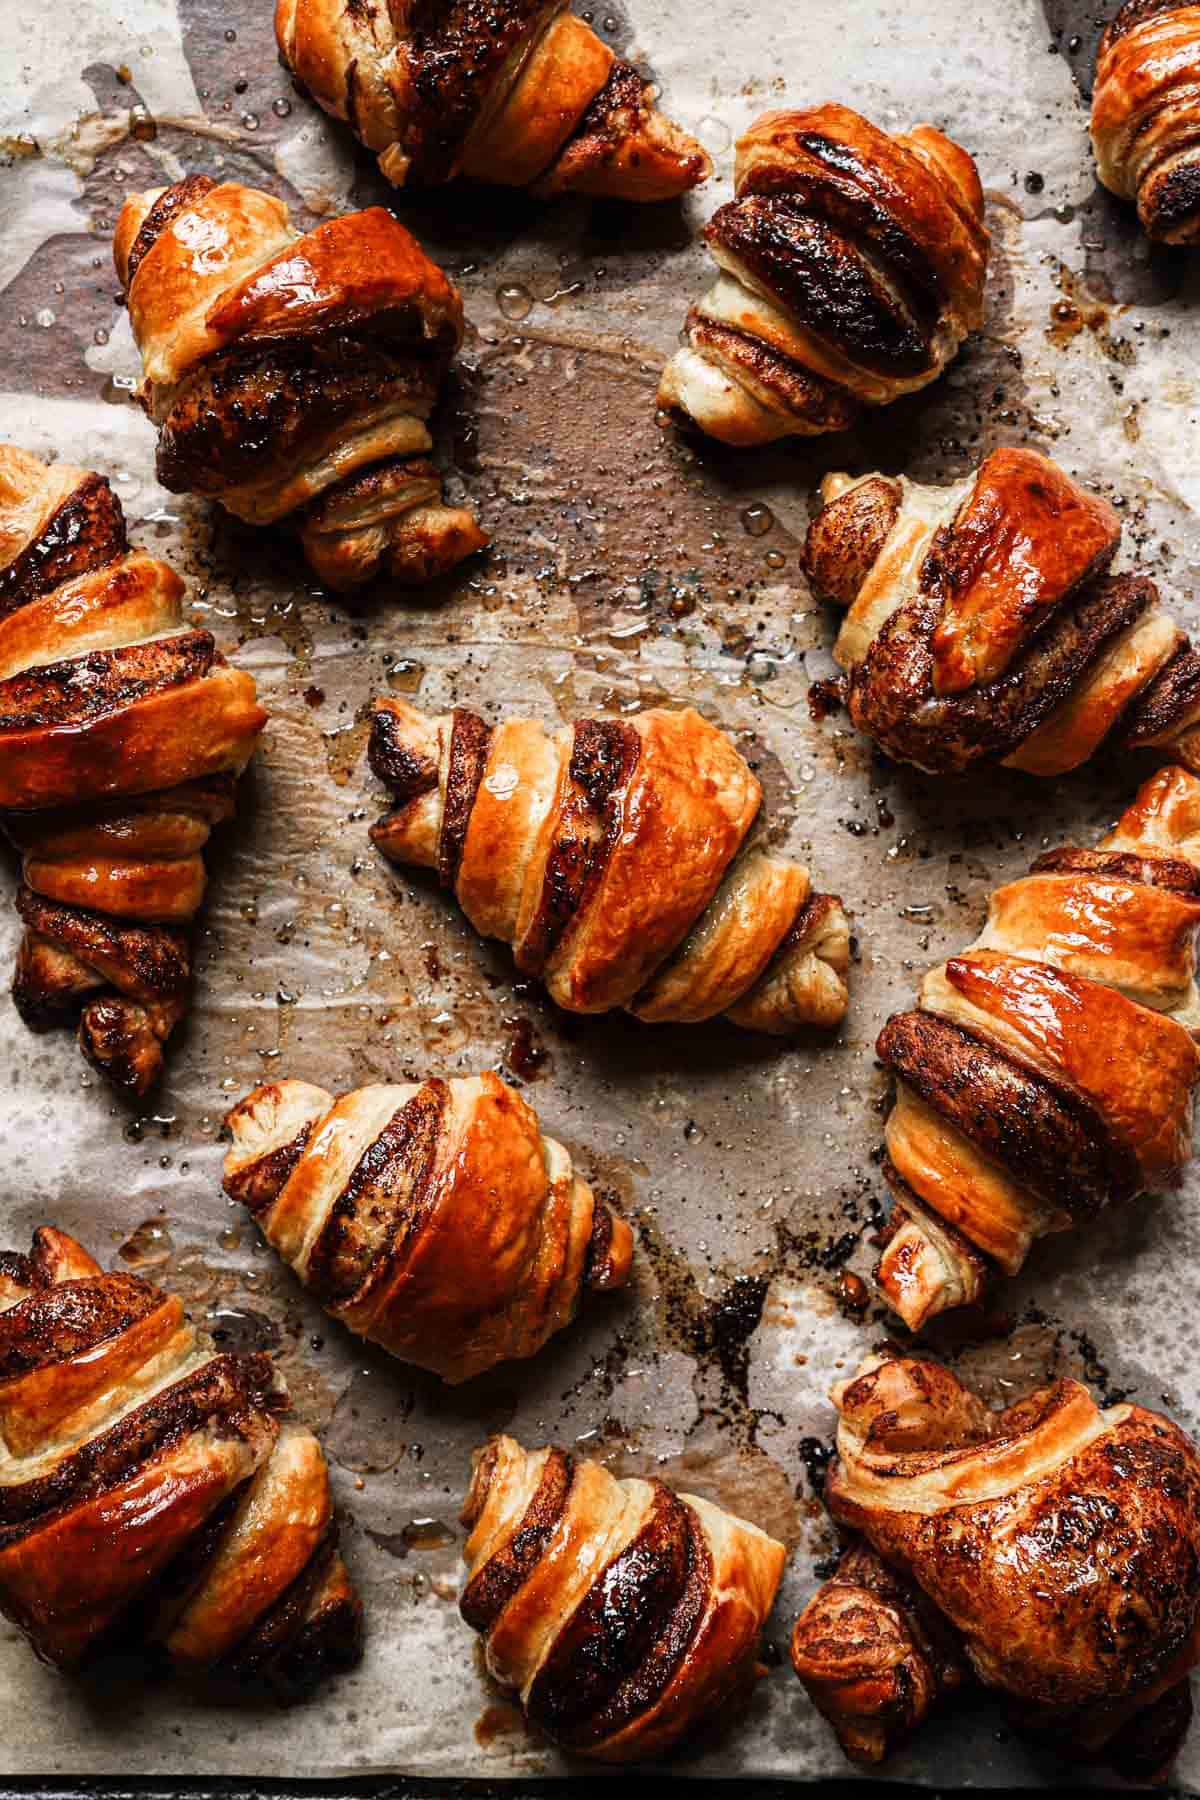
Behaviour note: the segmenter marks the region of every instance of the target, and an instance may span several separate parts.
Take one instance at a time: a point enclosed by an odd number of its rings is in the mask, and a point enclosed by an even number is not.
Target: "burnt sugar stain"
[[[753,1444],[760,1414],[749,1402],[750,1341],[760,1323],[770,1281],[765,1274],[719,1273],[720,1286],[714,1294],[704,1295],[697,1272],[680,1252],[669,1245],[649,1216],[643,1213],[634,1218],[640,1250],[656,1282],[657,1335],[661,1346],[678,1350],[698,1364],[695,1387],[698,1410],[696,1425],[707,1418],[719,1421],[745,1443]]]

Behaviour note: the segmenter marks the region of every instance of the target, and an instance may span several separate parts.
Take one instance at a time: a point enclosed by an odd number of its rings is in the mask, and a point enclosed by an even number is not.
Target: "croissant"
[[[536,1116],[520,1095],[489,1071],[478,1077],[365,1087],[339,1097],[294,1079],[261,1086],[234,1107],[226,1119],[234,1143],[225,1160],[225,1191],[253,1211],[266,1236],[332,1316],[361,1336],[454,1384],[504,1361],[531,1357],[573,1317],[583,1288],[606,1289],[624,1286],[630,1267],[633,1234],[576,1173],[569,1151],[540,1132]]]
[[[362,1609],[339,1555],[325,1460],[314,1436],[287,1415],[287,1392],[266,1354],[221,1354],[199,1341],[178,1300],[132,1274],[105,1274],[77,1242],[55,1229],[37,1230],[30,1255],[0,1253],[0,1606],[44,1659],[66,1670],[115,1644],[158,1646],[175,1667],[232,1682],[303,1688],[358,1660]]]
[[[630,721],[582,720],[550,737],[538,722],[513,718],[493,728],[464,708],[432,719],[395,698],[378,700],[368,749],[372,769],[392,790],[396,806],[371,829],[372,842],[393,862],[436,868],[478,933],[510,943],[519,970],[540,977],[560,1007],[591,1014],[622,1006],[646,1021],[696,1022],[721,1015],[751,1029],[783,1034],[803,1024],[834,1025],[846,1012],[849,935],[839,899],[812,892],[803,867],[760,846],[741,848],[760,805],[761,786],[727,736],[692,710],[648,710]]]
[[[486,1667],[495,1680],[518,1692],[528,1718],[552,1740],[576,1755],[612,1762],[656,1757],[755,1679],[757,1637],[773,1603],[787,1555],[783,1546],[750,1524],[693,1495],[677,1494],[657,1480],[618,1480],[599,1463],[576,1459],[555,1447],[527,1453],[513,1439],[498,1435],[477,1452],[462,1519],[471,1529],[464,1551],[469,1576],[459,1602],[464,1621],[483,1636]]]
[[[934,381],[970,331],[980,329],[990,238],[982,223],[983,196],[974,162],[966,152],[927,124],[894,137],[842,105],[765,113],[736,145],[735,199],[716,210],[704,234],[720,273],[715,284],[687,316],[684,343],[666,365],[658,392],[658,406],[729,445],[746,446],[846,429],[866,406],[883,406]]]
[[[858,1541],[842,1554],[835,1575],[824,1583],[795,1624],[790,1645],[793,1666],[819,1711],[830,1721],[848,1758],[857,1762],[877,1764],[907,1743],[930,1712],[969,1679],[960,1641],[918,1587],[882,1561],[869,1544]]]
[[[1122,532],[1114,508],[1081,488],[1049,459],[1029,449],[1003,448],[990,454],[973,476],[945,488],[921,486],[903,478],[828,476],[805,546],[805,568],[817,592],[848,608],[834,652],[845,674],[839,685],[854,723],[893,757],[934,773],[957,772],[988,760],[1041,776],[1064,773],[1084,763],[1104,741],[1130,748],[1161,747],[1189,767],[1200,767],[1200,659],[1146,577],[1109,572]],[[829,697],[823,687],[815,695],[819,708]]]
[[[82,1005],[78,1040],[86,1057],[119,1087],[141,1095],[162,1073],[164,1042],[187,1008],[190,974],[189,922],[201,903],[205,880],[202,852],[213,825],[234,812],[234,780],[248,762],[266,720],[251,676],[226,664],[208,631],[187,629],[181,619],[182,582],[168,564],[128,544],[121,504],[104,477],[66,464],[46,465],[24,450],[0,444],[0,814],[24,861],[16,907],[24,926],[13,986],[15,1004],[31,1028],[46,1028]]]
[[[654,109],[655,91],[629,63],[615,57],[584,21],[565,11],[566,0],[506,0],[484,6],[476,0],[427,0],[417,9],[396,1],[365,7],[360,0],[276,0],[275,31],[282,60],[324,110],[347,122],[392,184],[440,184],[458,176],[531,190],[544,199],[570,192],[637,201],[660,201],[680,195],[710,175],[710,159],[693,139]]]
[[[426,422],[463,331],[462,297],[411,236],[385,209],[376,207],[325,222],[302,236],[291,227],[287,205],[259,189],[195,176],[127,198],[117,223],[113,253],[146,373],[139,399],[158,429],[157,475],[167,490],[212,496],[237,517],[256,525],[291,519],[313,570],[331,589],[346,591],[384,573],[402,584],[424,583],[452,567],[487,541],[470,512],[444,504]]]
[[[1194,243],[1200,231],[1200,8],[1179,0],[1126,0],[1107,27],[1100,42],[1090,128],[1100,180],[1115,195],[1136,201],[1141,226],[1152,239],[1175,244]]]
[[[994,891],[985,928],[968,950],[927,974],[918,1009],[891,1017],[878,1039],[877,1055],[896,1080],[896,1104],[887,1122],[885,1173],[896,1197],[876,1278],[892,1307],[913,1330],[943,1310],[978,1299],[991,1266],[1015,1274],[1037,1236],[1066,1229],[1107,1204],[1174,1181],[1191,1153],[1193,1093],[1200,1076],[1195,936],[1200,919],[1200,781],[1182,769],[1166,768],[1148,781],[1097,851],[1067,847],[1039,856],[1029,875]]]
[[[1200,1452],[1170,1420],[1131,1403],[1100,1410],[1084,1385],[1066,1378],[999,1413],[991,1412],[946,1367],[890,1352],[872,1356],[832,1393],[839,1416],[837,1453],[826,1480],[826,1502],[835,1521],[860,1533],[901,1584],[912,1584],[942,1618],[974,1676],[1006,1696],[1019,1726],[1086,1760],[1103,1756],[1135,1778],[1156,1774],[1171,1760],[1191,1721],[1187,1673],[1200,1659]],[[843,1591],[859,1581],[859,1553],[853,1552],[830,1586],[820,1591],[796,1624],[791,1648],[797,1672],[852,1757],[875,1761],[891,1747],[906,1652],[900,1631],[890,1672],[869,1633],[858,1643],[859,1617]],[[910,1710],[928,1710],[921,1685]]]

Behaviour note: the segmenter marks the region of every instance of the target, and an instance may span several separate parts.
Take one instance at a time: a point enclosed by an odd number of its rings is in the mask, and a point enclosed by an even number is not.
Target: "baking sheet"
[[[769,1633],[769,1668],[742,1728],[681,1755],[673,1772],[814,1778],[850,1772],[786,1664],[786,1635],[834,1542],[812,1487],[833,1427],[825,1392],[883,1330],[839,1310],[839,1271],[869,1265],[883,1090],[873,1039],[888,1012],[909,1002],[923,968],[975,935],[991,888],[1064,837],[1092,843],[1145,771],[1124,758],[1062,783],[1007,776],[941,785],[886,765],[834,719],[814,726],[804,704],[810,680],[828,671],[833,622],[808,595],[796,560],[814,484],[829,466],[956,479],[998,442],[1031,441],[1125,507],[1127,546],[1194,629],[1199,552],[1193,259],[1144,246],[1129,217],[1095,189],[1084,130],[1096,7],[1064,1],[763,0],[697,11],[682,0],[613,0],[594,20],[616,48],[647,59],[671,113],[700,133],[716,160],[716,181],[682,208],[531,207],[522,197],[454,190],[426,202],[387,190],[345,136],[295,93],[276,61],[267,0],[10,0],[0,11],[0,434],[110,474],[141,539],[188,576],[192,615],[237,646],[273,716],[236,822],[216,842],[192,1022],[171,1048],[167,1081],[142,1115],[124,1108],[83,1065],[68,1033],[35,1039],[0,1005],[4,1180],[0,1240],[20,1247],[46,1218],[180,1291],[227,1342],[276,1348],[303,1416],[326,1434],[351,1566],[368,1604],[364,1666],[300,1711],[218,1707],[115,1671],[74,1686],[38,1666],[8,1627],[0,1630],[6,1774],[535,1775],[564,1769],[487,1684],[456,1608],[460,1505],[471,1447],[492,1429],[573,1445],[624,1473],[653,1471],[748,1515],[794,1551]],[[381,802],[362,763],[368,701],[389,686],[427,707],[525,708],[553,722],[592,709],[691,701],[732,731],[760,771],[778,836],[846,899],[859,945],[850,1015],[839,1034],[782,1047],[726,1028],[664,1029],[557,1015],[425,880],[387,871],[364,835]],[[472,329],[442,421],[445,451],[495,539],[492,555],[415,600],[380,594],[354,611],[314,592],[294,551],[156,487],[152,429],[128,399],[139,370],[110,264],[109,237],[123,194],[199,168],[282,192],[307,225],[334,209],[387,199],[463,286]],[[636,1221],[640,1252],[630,1292],[596,1300],[541,1358],[451,1391],[356,1344],[312,1308],[219,1189],[221,1113],[259,1079],[292,1074],[332,1087],[489,1067],[525,1075],[545,1125]],[[891,128],[928,118],[972,148],[982,169],[995,245],[987,328],[939,385],[839,439],[753,456],[686,449],[654,423],[655,376],[708,269],[695,230],[731,187],[733,138],[765,106],[837,97]],[[1016,1395],[1062,1369],[1170,1409],[1195,1430],[1196,1184],[1044,1245],[1001,1298],[1011,1331],[982,1345],[946,1346],[996,1394]],[[1012,1739],[993,1706],[969,1704],[929,1728],[886,1775],[938,1785],[1053,1784],[1062,1772]],[[1200,1788],[1200,1731],[1176,1774]],[[0,961],[8,968],[18,930],[0,911]]]

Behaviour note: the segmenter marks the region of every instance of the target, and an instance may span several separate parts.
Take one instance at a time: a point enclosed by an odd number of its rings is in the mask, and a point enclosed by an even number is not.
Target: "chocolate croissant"
[[[566,11],[566,0],[504,0],[483,7],[477,0],[424,0],[420,6],[362,5],[360,0],[276,0],[275,31],[282,60],[324,110],[348,122],[358,139],[373,152],[387,181],[434,186],[460,176],[528,189],[544,199],[569,192],[637,201],[675,198],[706,178],[712,166],[699,144],[654,109],[655,91],[629,62],[616,58],[584,21]]]
[[[462,297],[389,212],[377,207],[327,221],[302,236],[290,226],[287,205],[268,192],[195,174],[171,186],[131,196],[121,208],[113,254],[145,369],[140,401],[159,430],[156,473],[167,490],[207,495],[252,524],[293,523],[313,571],[332,589],[346,591],[382,574],[404,584],[427,583],[486,542],[470,512],[444,504],[426,423],[463,332]]]
[[[472,1529],[464,1549],[469,1578],[459,1600],[462,1617],[485,1638],[484,1658],[491,1677],[518,1693],[527,1716],[547,1736],[573,1754],[611,1762],[654,1758],[705,1721],[756,1677],[756,1641],[774,1600],[786,1558],[784,1547],[754,1526],[693,1495],[677,1494],[658,1480],[618,1480],[598,1462],[577,1460],[555,1447],[528,1453],[509,1437],[497,1436],[477,1452],[462,1521]]]
[[[862,1578],[862,1551],[854,1550],[797,1621],[791,1647],[796,1671],[854,1759],[879,1761],[958,1680],[931,1691],[922,1669],[931,1656],[919,1641],[936,1614],[956,1645],[959,1665],[1005,1696],[1018,1726],[1087,1761],[1103,1756],[1137,1779],[1159,1774],[1174,1755],[1191,1719],[1188,1672],[1200,1661],[1200,1451],[1169,1419],[1131,1403],[1100,1410],[1083,1384],[1063,1379],[1001,1412],[991,1412],[948,1368],[889,1352],[871,1357],[832,1394],[840,1416],[836,1458],[828,1472],[824,1498],[835,1521],[862,1535],[899,1585],[891,1665],[870,1622],[879,1586]]]
[[[918,1010],[891,1017],[878,1038],[877,1055],[896,1080],[896,1104],[887,1122],[885,1173],[896,1198],[876,1278],[893,1308],[914,1331],[936,1313],[978,1299],[993,1265],[1012,1275],[1020,1268],[1034,1240],[1087,1218],[1105,1205],[1175,1181],[1191,1153],[1193,1094],[1200,1075],[1195,935],[1200,919],[1200,780],[1170,767],[1149,780],[1097,850],[1064,847],[1038,857],[1029,875],[994,891],[984,929],[972,946],[925,976]]]
[[[46,465],[22,449],[0,444],[0,815],[24,862],[16,906],[24,925],[13,985],[14,1000],[27,1025],[45,1029],[80,1009],[79,1042],[86,1057],[118,1086],[140,1096],[161,1075],[164,1042],[187,1008],[190,984],[189,923],[201,904],[205,882],[202,852],[212,827],[234,811],[234,786],[266,721],[251,676],[228,665],[208,631],[187,629],[181,618],[182,581],[166,562],[129,546],[120,502],[104,477],[66,464]]]
[[[46,1661],[68,1670],[109,1647],[157,1646],[175,1667],[230,1683],[301,1689],[358,1660],[362,1608],[340,1558],[325,1460],[313,1434],[287,1416],[287,1392],[267,1355],[219,1352],[200,1341],[178,1300],[129,1273],[105,1274],[79,1244],[55,1229],[37,1230],[30,1255],[0,1253],[0,1606]]]
[[[1136,202],[1141,226],[1152,239],[1171,244],[1190,244],[1200,238],[1200,9],[1184,0],[1126,0],[1108,25],[1100,42],[1091,114],[1091,133],[1100,181],[1114,194]]]
[[[990,760],[1037,775],[1057,775],[1081,765],[1105,742],[1127,748],[1160,747],[1188,766],[1200,769],[1200,657],[1162,605],[1153,582],[1134,573],[1110,573],[1122,532],[1117,513],[1037,451],[1006,447],[990,454],[972,476],[945,488],[917,485],[904,478],[828,476],[806,541],[805,568],[818,593],[848,608],[834,651],[845,675],[837,686],[855,724],[892,757],[934,773],[954,773]]]
[[[659,407],[726,443],[740,447],[846,429],[866,406],[883,406],[934,381],[971,331],[980,329],[990,239],[983,223],[983,196],[974,162],[966,152],[927,124],[894,137],[842,105],[827,105],[799,111],[772,111],[760,117],[736,145],[735,199],[716,210],[704,234],[720,273],[716,283],[686,317],[686,341],[665,366],[658,393]]]
[[[234,1107],[225,1120],[234,1141],[225,1161],[225,1191],[252,1211],[268,1239],[332,1316],[393,1354],[457,1384],[503,1361],[530,1357],[573,1319],[583,1288],[610,1289],[626,1283],[632,1254],[631,1227],[594,1196],[561,1144],[541,1134],[536,1116],[520,1095],[489,1071],[478,1077],[365,1087],[339,1097],[299,1080],[262,1085]]]
[[[509,942],[521,972],[540,977],[559,1006],[588,1014],[623,1007],[647,1022],[696,1022],[722,1015],[747,1028],[783,1034],[805,1024],[835,1025],[846,1012],[849,936],[840,900],[812,892],[803,867],[757,844],[742,848],[762,799],[759,783],[728,737],[693,710],[651,709],[628,721],[583,719],[551,736],[535,721],[513,718],[493,728],[465,708],[432,719],[393,697],[377,702],[368,754],[373,770],[392,791],[396,805],[371,830],[372,841],[393,862],[435,868],[479,934]]]

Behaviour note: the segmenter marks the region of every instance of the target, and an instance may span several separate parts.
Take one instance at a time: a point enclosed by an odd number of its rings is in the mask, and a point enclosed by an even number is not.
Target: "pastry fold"
[[[47,465],[20,448],[0,445],[0,814],[24,862],[16,906],[24,926],[12,990],[23,1019],[37,1030],[79,1012],[79,1041],[85,1056],[118,1086],[140,1096],[162,1074],[164,1041],[187,1010],[190,990],[190,925],[205,892],[203,851],[213,826],[233,814],[235,785],[266,722],[252,676],[227,664],[209,631],[188,629],[182,619],[183,582],[167,563],[129,546],[120,502],[104,477],[66,464]]]

